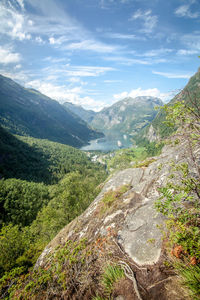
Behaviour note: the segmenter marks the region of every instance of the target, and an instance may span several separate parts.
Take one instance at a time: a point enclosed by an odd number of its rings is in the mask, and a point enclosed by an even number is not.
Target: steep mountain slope
[[[89,124],[91,123],[96,114],[97,113],[91,110],[87,110],[85,109],[81,106],[72,104],[71,102],[66,102],[62,105],[66,108],[72,112],[77,115],[82,119]]]
[[[183,140],[174,147],[170,145],[165,146],[161,155],[157,157],[145,168],[131,168],[118,172],[104,184],[101,192],[87,210],[79,217],[74,220],[64,228],[60,232],[48,245],[38,260],[35,269],[35,274],[30,276],[28,286],[33,282],[37,287],[28,294],[36,297],[42,293],[46,296],[50,294],[58,298],[65,294],[66,299],[128,299],[153,300],[160,299],[173,300],[191,299],[185,292],[178,282],[178,278],[171,267],[167,266],[168,256],[164,249],[164,244],[160,228],[164,229],[164,217],[155,210],[154,202],[159,196],[159,188],[168,181],[168,177],[170,173],[172,159],[175,164],[188,163],[190,171],[194,171],[194,161],[188,154],[188,146],[187,141]],[[37,282],[41,282],[43,274],[48,278],[42,288]],[[116,272],[121,268],[125,271],[125,276],[117,277]],[[25,281],[23,288],[22,299],[25,299],[25,291],[29,290]],[[200,148],[195,153],[197,158],[200,154]],[[106,283],[106,278],[110,278],[110,285]],[[119,284],[115,284],[114,276]]]
[[[199,110],[200,108],[200,68],[199,68],[196,74],[190,78],[190,79],[188,83],[183,90],[179,93],[170,101],[168,105],[174,104],[175,102],[180,101],[184,101],[194,107],[195,105],[197,110]],[[173,132],[173,129],[170,129],[167,125],[163,123],[165,120],[165,113],[164,111],[160,111],[152,122],[141,134],[141,136],[145,136],[151,141],[157,140],[161,138],[167,137],[169,134]]]
[[[146,126],[149,122],[153,120],[157,113],[154,108],[158,105],[162,105],[162,101],[158,98],[143,96],[145,97],[127,98],[114,104],[110,107],[104,109],[95,116],[91,123],[92,126],[102,131],[107,134],[119,135],[119,131],[122,134],[126,134],[133,135],[137,133],[140,129]]]
[[[47,184],[55,183],[64,176],[64,175],[74,171],[78,171],[82,172],[83,169],[91,169],[91,167],[95,169],[93,164],[83,151],[77,149],[70,146],[44,140],[29,137],[15,136],[8,132],[0,126],[0,179],[14,178],[37,182],[43,182]]]
[[[0,75],[0,123],[4,128],[8,129],[11,133],[30,136],[38,138],[47,139],[61,143],[79,147],[91,140],[102,135],[90,129],[86,123],[70,111],[65,109],[57,102],[42,94],[35,90],[24,88],[10,79]]]

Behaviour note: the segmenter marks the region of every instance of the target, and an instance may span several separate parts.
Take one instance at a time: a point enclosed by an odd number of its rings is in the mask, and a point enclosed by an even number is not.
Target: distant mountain
[[[1,75],[0,76],[0,125],[9,131],[14,134],[29,136],[45,139],[77,147],[81,146],[87,143],[88,141],[102,136],[102,134],[93,130],[81,119],[69,110],[65,108],[57,102],[35,90],[24,88],[12,80]]]
[[[155,117],[157,113],[154,106],[159,106],[163,104],[161,100],[157,98],[153,97],[144,96],[142,97],[130,98],[126,98],[116,103],[111,106],[104,109],[95,115],[95,116],[90,124],[93,127],[107,134],[112,135],[117,135],[122,134],[135,135],[140,129],[144,127],[152,121]]]
[[[168,104],[169,105],[174,104],[175,102],[184,100],[187,103],[192,106],[193,102],[197,101],[198,105],[197,109],[199,110],[200,104],[200,67],[199,69],[195,75],[191,77],[189,81],[183,90],[174,97]],[[150,125],[146,127],[144,131],[139,135],[144,136],[150,141],[155,141],[166,137],[173,132],[174,128],[170,128],[164,123],[165,119],[165,111],[160,111]]]
[[[97,113],[91,110],[87,110],[85,109],[81,106],[73,104],[70,102],[66,102],[62,105],[66,108],[78,116],[82,119],[89,124],[90,123],[91,123],[96,114]]]

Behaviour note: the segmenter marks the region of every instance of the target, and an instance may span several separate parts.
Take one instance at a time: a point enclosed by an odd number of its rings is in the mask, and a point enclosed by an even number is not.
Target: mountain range
[[[80,106],[67,102],[62,105],[37,91],[32,89],[26,89],[10,79],[0,75],[0,125],[11,133],[26,136],[45,139],[77,147],[80,147],[92,140],[101,137],[105,134],[107,136],[118,137],[124,135],[131,137],[147,138],[150,141],[155,141],[168,135],[172,131],[163,122],[165,118],[164,110],[157,113],[156,106],[163,106],[162,101],[158,98],[148,96],[144,96],[133,98],[129,97],[115,103],[109,107],[104,108],[99,112],[95,112],[91,110],[87,110]],[[200,69],[198,71],[189,81],[184,89],[170,101],[169,105],[177,101],[184,100],[191,103],[199,94]]]
[[[153,97],[143,96],[145,97],[126,98],[113,104],[112,106],[105,108],[101,111],[97,113],[90,124],[93,127],[109,135],[119,135],[119,131],[122,134],[135,135],[140,129],[144,127],[148,124],[153,120],[157,113],[155,109],[156,106],[160,106],[163,104],[161,100],[157,98]]]
[[[90,140],[100,138],[103,134],[114,137],[124,135],[133,136],[141,129],[147,126],[155,117],[157,113],[154,106],[159,106],[163,104],[160,99],[152,97],[146,97],[126,98],[116,103],[109,107],[105,108],[99,112],[95,112],[91,110],[86,110],[80,106],[67,102],[62,105],[48,97],[33,89],[28,89],[21,86],[12,80],[0,75],[0,125],[11,133],[23,136],[29,136],[42,139],[46,139],[57,142],[77,147],[80,147],[88,143]]]
[[[88,123],[91,127],[101,131],[106,135],[113,136],[117,136],[125,134],[134,136],[141,129],[148,125],[155,117],[157,113],[154,107],[163,105],[162,101],[158,98],[147,96],[133,98],[129,97],[115,103],[111,106],[103,109],[99,112],[95,112],[91,110],[86,110],[81,107],[68,102],[64,103],[64,107],[70,110]]]
[[[31,89],[27,89],[21,86],[12,80],[1,75],[0,76],[0,125],[9,131],[14,134],[30,136],[37,138],[45,139],[77,147],[87,144],[89,140],[97,138],[102,136],[102,134],[90,128],[86,122],[66,108],[65,108],[57,102],[35,90]]]

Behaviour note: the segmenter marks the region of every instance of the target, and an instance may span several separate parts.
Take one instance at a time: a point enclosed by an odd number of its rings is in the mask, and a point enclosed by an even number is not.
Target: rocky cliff
[[[114,264],[119,266],[125,271],[125,277],[114,286],[112,292],[112,299],[120,300],[139,299],[169,299],[177,300],[190,299],[178,283],[176,275],[173,270],[166,266],[167,253],[165,249],[161,231],[165,226],[164,217],[155,211],[154,203],[159,196],[158,188],[164,185],[168,178],[172,161],[176,164],[183,162],[187,162],[192,173],[194,171],[193,161],[188,154],[188,145],[185,140],[175,146],[172,139],[170,144],[164,147],[161,155],[146,162],[146,167],[126,169],[115,174],[105,183],[99,195],[85,212],[65,227],[60,232],[48,245],[38,260],[35,269],[55,270],[60,267],[58,274],[54,271],[53,291],[48,287],[49,296],[54,294],[54,299],[105,299],[105,294],[102,288],[102,273],[107,264]],[[60,273],[67,288],[59,288]],[[200,149],[196,149],[195,155],[199,157]],[[65,258],[59,263],[60,257]],[[101,295],[97,298],[92,298],[96,295]],[[65,253],[63,257],[60,253]]]

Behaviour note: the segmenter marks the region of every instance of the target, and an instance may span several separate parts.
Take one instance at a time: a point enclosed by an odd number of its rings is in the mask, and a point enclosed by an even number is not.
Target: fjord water
[[[133,143],[132,142],[129,137],[128,137],[125,135],[121,136],[105,136],[105,137],[93,140],[90,141],[89,145],[83,146],[81,149],[81,150],[88,151],[96,150],[105,152],[110,151],[117,150],[123,148],[127,148],[131,147]]]

